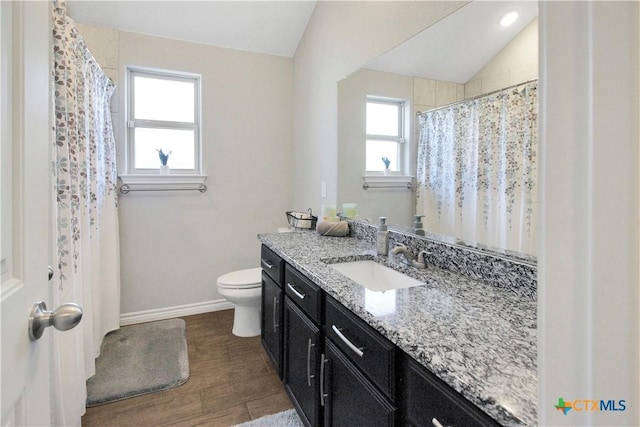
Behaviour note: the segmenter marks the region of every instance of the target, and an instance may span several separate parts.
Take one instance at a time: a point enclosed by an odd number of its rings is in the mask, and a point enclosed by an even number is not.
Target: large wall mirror
[[[338,135],[339,139],[338,182],[338,211],[343,203],[357,203],[357,219],[376,223],[379,216],[386,216],[388,223],[405,232],[414,231],[414,215],[424,213],[417,201],[419,194],[417,187],[419,133],[420,121],[416,113],[440,109],[445,106],[472,102],[526,82],[535,82],[538,76],[537,2],[495,2],[473,1],[371,63],[338,82]],[[454,232],[447,234],[430,228],[425,221],[427,236],[432,232],[448,243],[463,243],[515,254],[535,255],[535,246],[524,249],[509,247],[509,243],[492,245],[480,238],[474,240]],[[393,118],[395,102],[400,102],[404,109],[399,128]],[[519,13],[512,25],[504,27],[498,22],[512,11]],[[389,126],[380,115],[385,110],[391,112]],[[537,206],[528,210],[538,213]],[[528,231],[535,236],[536,229]],[[535,221],[528,226],[535,228]],[[478,223],[482,221],[478,212]]]

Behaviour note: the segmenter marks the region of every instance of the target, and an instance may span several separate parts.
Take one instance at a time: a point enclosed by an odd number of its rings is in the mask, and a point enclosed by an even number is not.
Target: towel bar
[[[194,187],[159,187],[156,185],[152,187],[150,184],[148,188],[134,188],[129,184],[124,184],[120,187],[120,191],[123,195],[133,191],[182,191],[197,190],[204,194],[207,190],[207,186],[204,184],[200,184]],[[136,185],[143,185],[141,184],[133,184]]]

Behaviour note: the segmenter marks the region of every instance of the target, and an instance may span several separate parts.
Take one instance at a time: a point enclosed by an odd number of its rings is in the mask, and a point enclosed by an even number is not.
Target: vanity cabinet
[[[283,324],[283,305],[284,305],[282,284],[284,275],[284,263],[282,259],[272,251],[266,247],[262,245],[261,256],[261,265],[263,269],[262,278],[261,317],[261,342],[279,377],[282,379]]]
[[[409,356],[405,354],[404,373],[404,424],[408,426],[431,426],[438,427],[442,426],[461,427],[486,426],[500,426],[497,422],[485,414],[450,387]]]
[[[322,294],[320,288],[287,264],[285,270],[284,343],[284,369],[283,380],[285,389],[306,426],[319,426],[321,421],[319,372],[322,341],[322,334],[319,322],[322,305]]]
[[[305,426],[395,426],[499,426],[496,422],[395,345],[338,301],[324,292],[303,274],[286,263],[270,250],[263,246],[262,255],[262,344],[282,378],[285,389]]]

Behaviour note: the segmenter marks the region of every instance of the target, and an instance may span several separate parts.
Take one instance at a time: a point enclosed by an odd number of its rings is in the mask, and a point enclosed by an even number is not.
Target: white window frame
[[[399,99],[386,98],[371,96],[367,96],[365,104],[373,103],[398,106],[398,136],[379,135],[366,133],[366,116],[365,119],[365,157],[366,159],[367,141],[371,139],[376,140],[393,141],[397,142],[398,158],[398,171],[391,171],[391,175],[403,175],[406,173],[407,161],[409,155],[407,147],[408,146],[406,137],[407,131],[406,127],[407,119],[406,115],[407,107],[407,101]],[[384,171],[374,171],[366,170],[366,163],[365,166],[365,174],[371,176],[380,175],[384,175]]]
[[[167,177],[161,177],[158,173],[158,169],[135,168],[135,145],[134,132],[136,128],[146,128],[190,130],[194,130],[194,169],[171,169],[171,176],[175,177],[181,175],[202,176],[202,142],[201,119],[201,76],[197,74],[135,66],[126,66],[126,73],[127,78],[126,95],[125,121],[126,129],[125,146],[126,158],[126,176],[138,176],[143,175],[147,178],[156,175],[162,180],[166,181]],[[134,76],[142,76],[169,80],[194,82],[194,123],[151,120],[135,120],[132,116],[135,110],[134,81]]]

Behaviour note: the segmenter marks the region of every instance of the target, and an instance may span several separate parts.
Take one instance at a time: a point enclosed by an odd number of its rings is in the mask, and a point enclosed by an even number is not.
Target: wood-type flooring
[[[176,388],[89,408],[82,419],[82,426],[88,427],[97,426],[139,427],[152,426],[230,426],[289,409],[293,407],[272,365],[260,343],[260,337],[240,338],[231,334],[233,319],[233,309],[185,317],[190,369],[190,377],[186,383]]]

